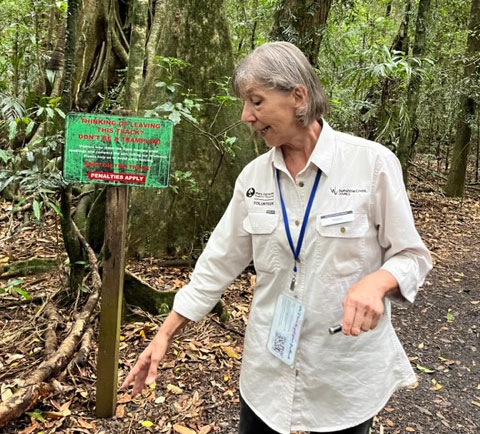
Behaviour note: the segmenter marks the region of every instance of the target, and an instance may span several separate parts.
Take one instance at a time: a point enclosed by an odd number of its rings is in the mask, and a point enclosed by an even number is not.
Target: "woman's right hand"
[[[164,357],[169,347],[170,343],[166,336],[160,333],[158,333],[155,337],[140,355],[136,363],[119,389],[127,389],[133,382],[133,388],[131,394],[132,397],[142,391],[145,386],[154,382],[157,376],[157,370],[160,362]]]
[[[132,397],[142,391],[145,386],[154,382],[157,376],[157,370],[160,362],[164,357],[174,336],[189,320],[185,317],[172,310],[165,320],[154,338],[139,357],[136,363],[119,389],[127,389],[133,382],[133,388],[131,394]]]

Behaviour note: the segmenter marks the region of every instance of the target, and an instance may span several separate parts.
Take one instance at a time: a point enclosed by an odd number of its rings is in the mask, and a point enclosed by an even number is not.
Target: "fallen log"
[[[152,315],[165,315],[169,313],[173,306],[174,299],[177,292],[176,290],[158,290],[154,288],[137,276],[125,269],[124,286],[124,296],[126,307],[135,306]],[[229,319],[228,311],[221,299],[211,311],[218,315],[223,324]],[[137,321],[142,320],[141,316],[136,312],[126,310],[126,316],[128,320]]]
[[[35,395],[34,391],[40,388],[40,384],[47,381],[56,375],[64,369],[70,361],[81,338],[92,313],[98,302],[99,296],[99,292],[97,288],[90,296],[87,302],[78,316],[69,334],[51,357],[41,363],[20,388],[5,402],[0,405],[0,427],[22,414],[30,406],[34,399],[38,402],[39,396]]]
[[[92,341],[94,337],[94,331],[92,327],[88,327],[83,336],[79,350],[72,363],[79,366],[83,366],[87,363],[89,353],[90,353]]]

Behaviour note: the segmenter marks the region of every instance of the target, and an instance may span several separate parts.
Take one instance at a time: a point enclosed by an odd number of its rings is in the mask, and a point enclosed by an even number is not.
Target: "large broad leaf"
[[[8,138],[9,140],[13,140],[16,137],[17,133],[17,123],[14,118],[8,122]]]
[[[33,207],[34,217],[38,220],[42,219],[41,218],[41,215],[40,202],[39,202],[35,199],[33,202]]]
[[[7,163],[10,157],[8,153],[5,150],[1,149],[0,150],[0,159],[3,160],[4,163]]]
[[[12,290],[13,290],[24,297],[26,300],[30,300],[31,297],[29,293],[26,291],[18,287],[13,287]]]

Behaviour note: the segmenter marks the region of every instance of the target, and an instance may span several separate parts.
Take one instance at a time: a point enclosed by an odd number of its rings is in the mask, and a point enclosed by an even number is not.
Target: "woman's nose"
[[[245,102],[243,106],[242,114],[241,117],[241,121],[246,123],[255,121],[255,117],[252,110],[251,105],[246,102]]]

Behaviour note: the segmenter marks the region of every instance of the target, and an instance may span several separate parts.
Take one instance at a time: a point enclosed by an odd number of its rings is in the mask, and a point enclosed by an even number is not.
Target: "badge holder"
[[[267,344],[267,347],[272,354],[290,367],[294,364],[296,354],[305,313],[305,309],[304,305],[291,295],[282,293],[277,298],[273,319]],[[282,210],[282,214],[288,241],[294,258],[293,275],[289,290],[294,294],[296,281],[300,253],[308,220],[321,175],[321,171],[318,169],[305,212],[298,240],[296,246],[294,245],[288,221],[288,216],[286,206],[283,197],[280,182],[280,173],[277,168],[276,174]]]
[[[267,346],[270,352],[286,364],[290,366],[294,364],[297,349],[305,311],[304,305],[290,295],[284,294],[280,294],[277,299],[274,315]]]

